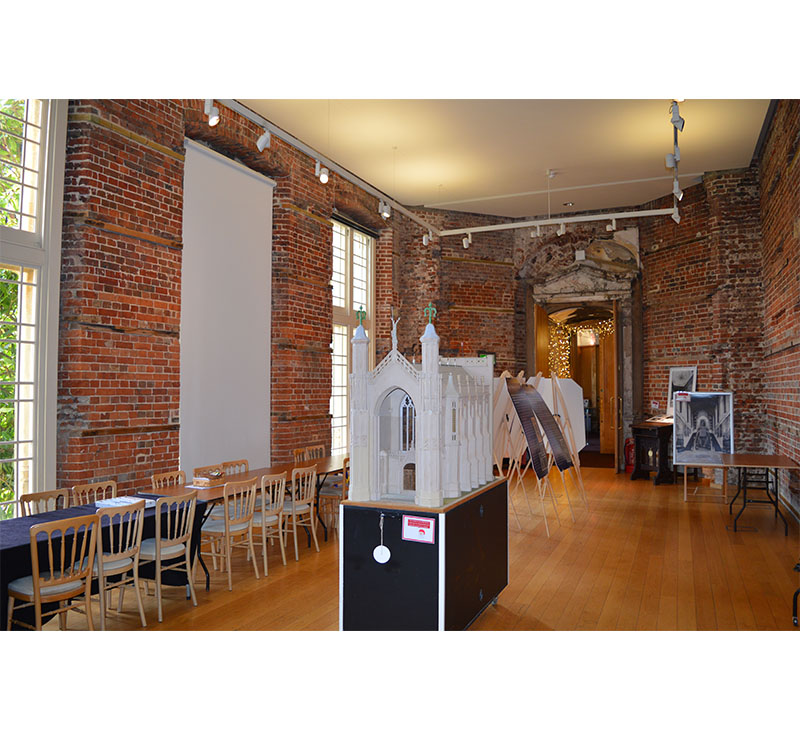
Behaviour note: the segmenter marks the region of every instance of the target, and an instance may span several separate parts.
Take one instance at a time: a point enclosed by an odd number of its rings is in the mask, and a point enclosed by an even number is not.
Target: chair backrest
[[[228,529],[248,524],[253,518],[258,478],[253,478],[249,480],[229,483],[224,486],[223,493],[225,509],[225,518]]]
[[[223,472],[223,465],[221,464],[217,464],[194,468],[193,471],[193,478],[212,478],[209,472]]]
[[[350,460],[349,457],[345,457],[343,461],[342,478],[342,499],[344,500],[348,498],[349,490],[350,466],[349,465]]]
[[[101,529],[98,548],[98,556],[104,556],[98,563],[131,558],[137,554],[141,544],[144,519],[145,501],[140,500],[133,503],[118,507],[102,508],[97,511],[98,523]],[[108,529],[102,530],[106,525]]]
[[[261,478],[260,492],[261,500],[261,510],[263,517],[274,515],[279,515],[283,510],[284,506],[287,472],[276,475],[266,475]]]
[[[197,500],[197,491],[192,491],[185,494],[176,496],[159,498],[156,502],[156,551],[158,556],[161,548],[173,545],[185,543],[190,539],[194,523],[194,518]]]
[[[93,514],[34,524],[30,529],[30,543],[34,596],[36,602],[41,602],[41,588],[54,588],[56,594],[58,586],[86,579],[91,574],[95,555],[98,520],[97,514]],[[46,549],[40,550],[40,542],[46,542]],[[42,535],[46,535],[44,540],[38,539]],[[40,563],[40,552],[43,556]]]
[[[307,460],[306,452],[307,452],[306,448],[297,448],[293,450],[293,456],[294,464],[298,464]]]
[[[247,459],[239,459],[241,460],[227,461],[222,463],[221,467],[226,476],[233,476],[243,474],[249,472],[249,463]]]
[[[108,480],[89,484],[76,485],[72,487],[72,497],[74,505],[82,505],[91,504],[100,500],[109,498],[113,498],[117,496],[117,484],[115,480]]]
[[[182,470],[170,472],[150,475],[153,488],[176,487],[181,487],[185,486],[186,482],[185,472]]]
[[[318,459],[325,458],[326,454],[326,450],[324,444],[315,444],[317,445],[308,446],[306,449],[306,460]]]
[[[310,504],[314,501],[316,486],[316,467],[308,468],[295,468],[292,472],[292,500],[295,505]]]
[[[36,492],[29,494],[21,495],[19,499],[23,517],[66,508],[69,507],[71,493],[71,489],[56,489],[54,490]]]

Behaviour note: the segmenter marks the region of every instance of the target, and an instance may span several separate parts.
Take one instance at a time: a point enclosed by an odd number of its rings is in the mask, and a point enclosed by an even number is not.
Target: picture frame
[[[722,454],[734,454],[733,431],[733,392],[679,392],[674,401],[673,426],[673,465],[722,465]]]
[[[682,366],[670,367],[666,416],[673,416],[673,403],[674,393],[679,391],[688,392],[693,392],[697,391],[697,365],[693,366]]]

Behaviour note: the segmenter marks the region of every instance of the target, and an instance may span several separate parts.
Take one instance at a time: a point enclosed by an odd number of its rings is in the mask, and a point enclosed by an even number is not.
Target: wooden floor
[[[473,623],[472,630],[792,630],[791,599],[800,577],[793,569],[800,553],[798,526],[790,515],[788,538],[768,507],[750,505],[739,522],[740,532],[728,530],[733,520],[719,498],[682,500],[682,485],[654,485],[645,479],[631,482],[626,474],[615,475],[610,469],[583,468],[589,504],[587,512],[571,489],[576,520],[573,524],[558,476],[553,480],[559,500],[560,526],[549,506],[550,538],[546,534],[531,487],[528,492],[535,515],[530,515],[521,493],[515,499],[521,527],[510,516],[510,582],[495,607],[490,607]],[[234,563],[234,588],[229,593],[225,573],[212,571],[211,590],[206,592],[198,570],[197,588],[198,606],[194,608],[182,588],[165,588],[163,624],[157,622],[155,601],[151,595],[144,602],[149,631],[168,630],[336,630],[338,626],[338,542],[320,540],[319,554],[301,540],[299,563],[289,548],[287,566],[282,566],[277,545],[270,555],[269,576],[256,581],[250,564],[241,557]],[[121,614],[110,610],[107,630],[141,630],[133,594],[129,591]],[[69,630],[86,629],[85,617],[70,614]],[[45,630],[56,630],[58,621],[50,621]]]

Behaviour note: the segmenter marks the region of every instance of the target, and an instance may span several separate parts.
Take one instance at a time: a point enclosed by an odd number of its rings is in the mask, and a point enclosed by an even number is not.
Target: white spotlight
[[[391,208],[389,204],[381,200],[379,204],[378,210],[380,214],[384,219],[388,219],[391,215]]]
[[[681,217],[679,213],[677,208],[676,207],[671,217],[675,222],[676,223],[680,223]]]
[[[675,168],[676,162],[675,155],[672,153],[667,153],[665,157],[665,163],[667,168]]]
[[[329,173],[328,168],[322,167],[319,175],[319,179],[322,184],[326,184],[329,179]]]
[[[680,188],[679,181],[675,178],[673,186],[673,193],[675,197],[676,197],[678,201],[682,200],[683,196],[683,192]]]
[[[565,234],[566,230],[565,223],[561,223],[557,231],[557,235],[559,236],[563,236]]]
[[[679,115],[679,107],[677,102],[673,101],[671,108],[672,115],[671,122],[676,129],[680,132],[684,130],[685,120]]]
[[[472,240],[471,235],[471,233],[468,233],[462,240],[462,244],[464,249],[468,249],[470,245]]]
[[[206,99],[205,102],[204,112],[208,117],[208,122],[209,126],[214,126],[218,124],[220,119],[219,110],[216,106],[213,105],[213,99]]]
[[[611,222],[606,226],[606,230],[610,232],[611,231],[615,231],[617,228],[616,220],[611,218]]]
[[[430,238],[428,234],[424,234],[422,240],[423,247],[424,246],[428,246],[430,239]]]
[[[265,130],[263,134],[258,138],[257,143],[257,148],[259,152],[263,152],[265,148],[270,147],[271,136],[269,131]]]

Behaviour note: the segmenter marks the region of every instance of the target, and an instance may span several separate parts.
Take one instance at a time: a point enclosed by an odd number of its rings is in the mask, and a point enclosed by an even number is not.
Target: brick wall
[[[762,450],[764,418],[760,403],[763,386],[761,333],[762,297],[757,171],[748,169],[706,174],[702,182],[686,189],[680,206],[681,222],[677,224],[669,217],[656,217],[640,221],[642,263],[644,404],[647,411],[651,401],[658,401],[662,412],[667,403],[669,367],[697,364],[697,388],[702,391],[732,391],[734,400],[734,446],[739,451]],[[653,202],[653,207],[670,207],[672,196]]]
[[[800,463],[800,100],[779,101],[761,155],[760,178],[764,302],[763,405],[765,413],[765,452],[782,453]],[[782,494],[800,511],[800,476],[795,471],[790,480],[785,473],[781,475]]]

